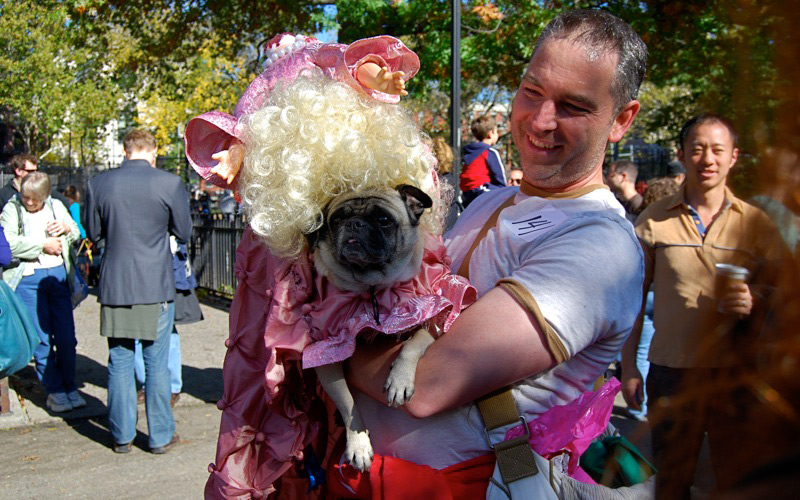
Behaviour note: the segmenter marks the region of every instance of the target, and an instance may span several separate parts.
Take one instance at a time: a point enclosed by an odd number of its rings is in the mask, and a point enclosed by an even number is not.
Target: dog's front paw
[[[394,407],[400,406],[411,400],[415,390],[415,381],[416,363],[406,362],[402,358],[398,358],[393,364],[386,382],[384,386],[384,390],[387,394],[387,405]]]
[[[374,454],[369,435],[367,431],[347,431],[346,442],[346,447],[344,455],[344,460],[360,471],[363,472],[369,471]]]

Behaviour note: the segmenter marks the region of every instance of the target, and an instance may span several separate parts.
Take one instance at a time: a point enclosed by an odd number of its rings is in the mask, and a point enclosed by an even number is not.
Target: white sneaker
[[[73,408],[74,409],[85,407],[87,404],[86,400],[79,394],[77,390],[67,393],[67,397]]]
[[[73,406],[66,394],[67,393],[60,392],[58,393],[53,393],[48,395],[47,399],[46,404],[49,409],[54,412],[65,412],[73,410]]]

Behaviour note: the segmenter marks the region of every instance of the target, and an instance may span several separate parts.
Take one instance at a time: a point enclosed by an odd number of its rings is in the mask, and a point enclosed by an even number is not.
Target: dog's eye
[[[382,227],[390,227],[393,225],[394,221],[390,218],[386,216],[381,216],[377,218],[377,220],[378,224]]]

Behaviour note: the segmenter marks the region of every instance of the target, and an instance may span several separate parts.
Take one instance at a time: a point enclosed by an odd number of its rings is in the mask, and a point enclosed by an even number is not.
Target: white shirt
[[[523,195],[516,186],[486,193],[462,214],[453,230],[447,234],[446,242],[455,273],[481,229],[498,207],[515,195],[514,204],[501,212],[497,222],[473,251],[469,265],[469,278],[481,297],[500,282],[528,309],[544,321],[548,346],[560,363],[553,368],[515,384],[512,391],[519,410],[529,421],[556,405],[567,404],[587,390],[615,358],[628,336],[641,306],[644,266],[642,250],[621,205],[607,189],[584,189],[562,198],[545,198]],[[357,402],[369,428],[375,452],[441,468],[490,452],[480,415],[474,404],[419,421],[399,411],[378,408],[381,404],[359,395]],[[499,441],[503,437],[492,435],[492,441]]]

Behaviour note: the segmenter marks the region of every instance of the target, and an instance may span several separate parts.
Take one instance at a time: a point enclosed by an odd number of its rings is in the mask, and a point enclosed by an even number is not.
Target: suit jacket
[[[88,182],[84,226],[91,241],[105,240],[105,254],[101,265],[100,304],[112,306],[150,304],[175,300],[175,287],[168,233],[175,235],[179,240],[188,241],[191,236],[191,223],[188,194],[181,180],[173,174],[153,168],[145,160],[125,160],[120,167],[95,176]]]

